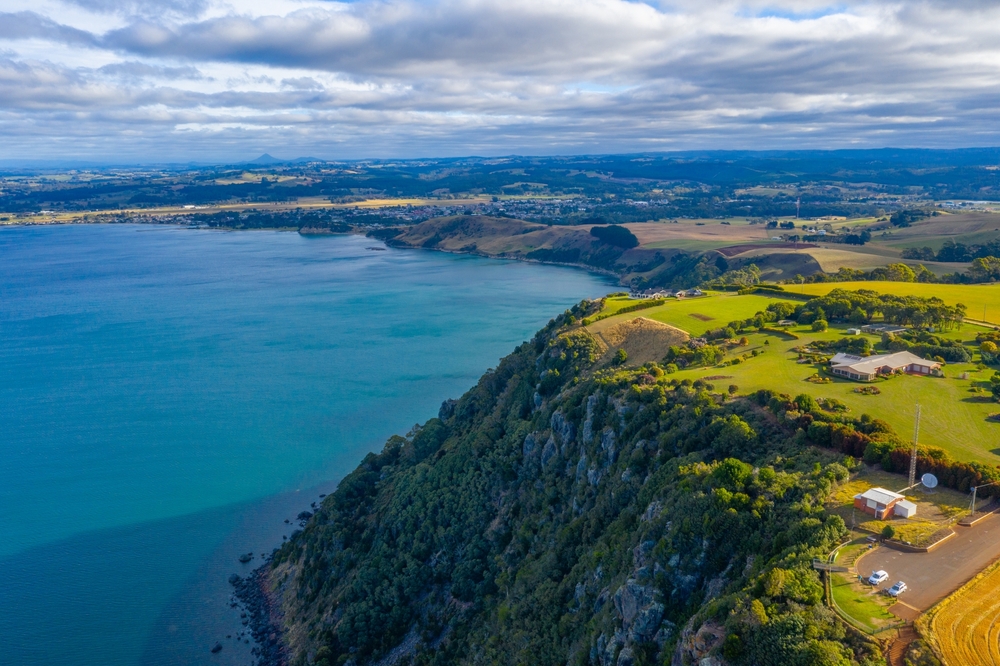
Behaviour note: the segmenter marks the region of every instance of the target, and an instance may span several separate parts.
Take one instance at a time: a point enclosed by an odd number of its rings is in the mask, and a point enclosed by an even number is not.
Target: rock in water
[[[250,562],[253,558],[253,554],[251,553],[247,553],[242,555],[238,558],[240,562],[245,564],[246,563]]]
[[[223,649],[223,647],[221,643],[216,643],[211,649],[211,653],[215,654],[219,652]]]
[[[239,583],[241,579],[238,574],[233,573],[229,576],[228,580],[229,584],[235,586]]]

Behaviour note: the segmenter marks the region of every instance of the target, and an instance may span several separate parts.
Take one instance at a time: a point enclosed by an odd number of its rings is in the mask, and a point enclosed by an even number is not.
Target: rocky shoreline
[[[234,573],[229,580],[234,588],[232,605],[240,607],[245,615],[243,621],[255,643],[252,653],[255,657],[257,666],[287,666],[288,658],[282,638],[280,603],[276,596],[271,593],[268,581],[268,574],[270,570],[270,558],[266,559],[263,565],[252,571],[250,575],[243,578]]]

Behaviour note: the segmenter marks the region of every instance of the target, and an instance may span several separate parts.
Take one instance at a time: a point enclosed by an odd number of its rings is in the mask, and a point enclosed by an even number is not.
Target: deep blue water
[[[239,629],[238,616],[226,606],[228,573],[250,569],[235,560],[238,553],[268,551],[293,529],[286,523],[391,435],[435,415],[442,400],[460,395],[501,357],[573,302],[609,292],[614,287],[602,278],[571,269],[410,250],[373,251],[382,244],[359,236],[305,237],[286,232],[223,232],[167,227],[122,225],[7,228],[0,230],[0,663],[102,665],[214,663],[249,664],[249,646],[224,637]],[[220,638],[225,648],[219,655],[207,651]]]

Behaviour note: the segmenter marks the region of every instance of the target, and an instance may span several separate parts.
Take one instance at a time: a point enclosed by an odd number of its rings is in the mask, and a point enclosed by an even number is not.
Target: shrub
[[[812,322],[812,330],[815,332],[820,332],[828,330],[828,322],[824,319],[817,319]]]

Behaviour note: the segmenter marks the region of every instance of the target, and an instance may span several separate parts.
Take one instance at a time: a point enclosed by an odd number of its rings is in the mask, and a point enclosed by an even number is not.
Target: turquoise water
[[[227,643],[220,655],[209,655],[206,647],[238,628],[238,618],[226,605],[228,572],[241,570],[234,556],[247,550],[268,551],[292,529],[282,519],[295,516],[388,437],[434,415],[442,400],[462,394],[482,372],[569,304],[613,289],[607,280],[571,269],[410,250],[370,250],[382,244],[358,236],[304,237],[288,232],[223,232],[166,227],[124,225],[9,228],[0,230],[0,538],[0,664],[249,663],[249,648]]]

